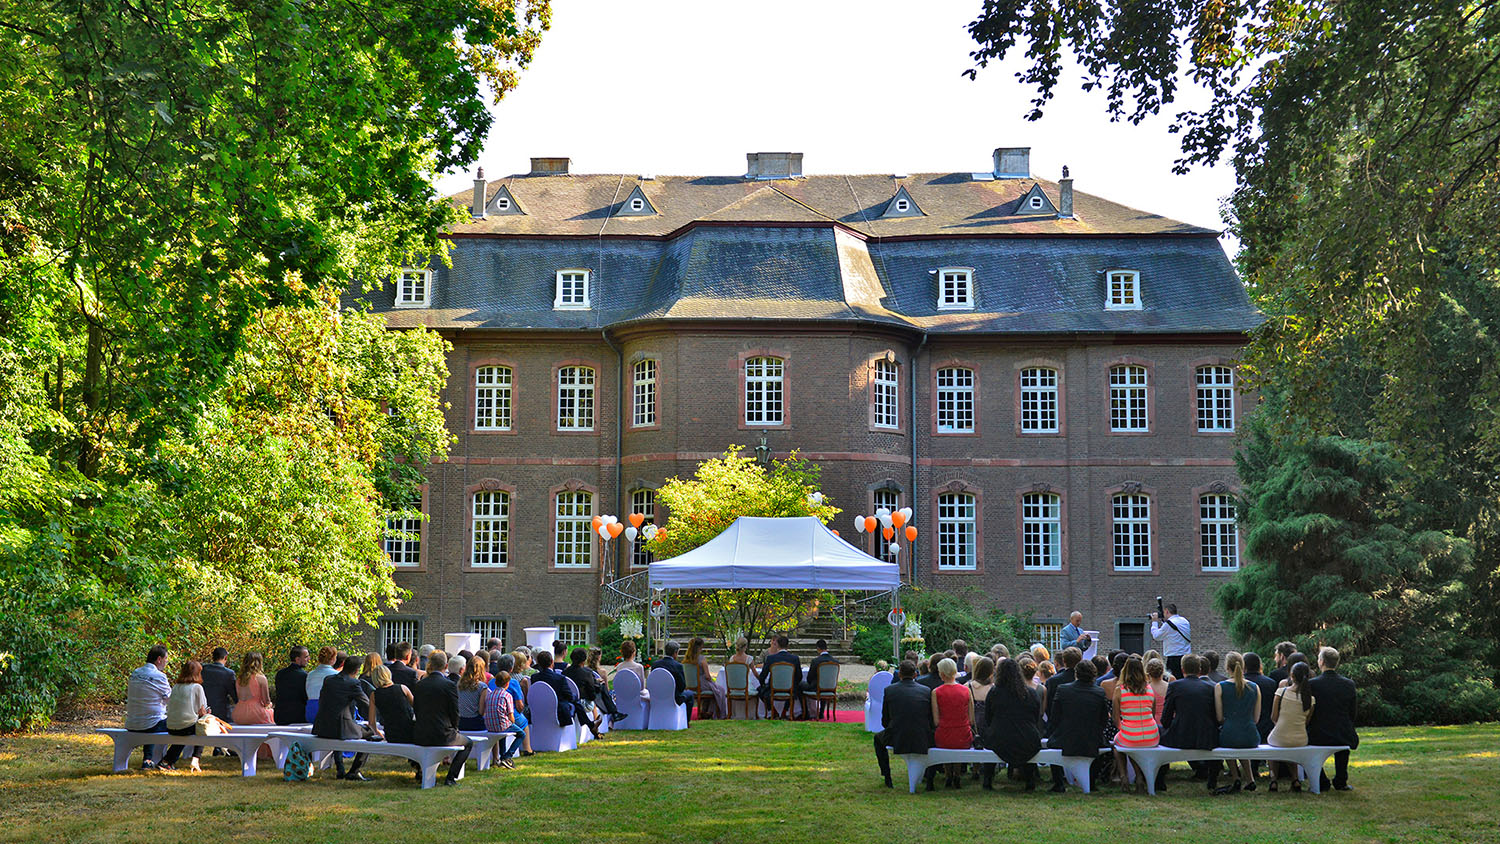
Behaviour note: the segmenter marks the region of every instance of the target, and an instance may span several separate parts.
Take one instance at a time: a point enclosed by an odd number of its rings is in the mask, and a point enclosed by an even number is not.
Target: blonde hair
[[[957,673],[957,666],[954,660],[946,657],[939,661],[937,668],[938,674],[945,682],[954,679]]]
[[[1055,675],[1055,667],[1050,660],[1042,660],[1037,666],[1037,674],[1045,681]]]
[[[1226,667],[1230,677],[1235,683],[1237,695],[1243,695],[1246,683],[1244,669],[1243,656],[1237,652],[1230,652],[1226,658]]]
[[[379,654],[375,653],[368,653],[364,659],[362,667],[361,674],[366,675],[370,675],[376,666],[382,666],[383,662]]]
[[[370,673],[371,682],[377,688],[381,688],[392,685],[391,675],[389,670],[385,665],[381,664],[372,669]]]
[[[1158,657],[1152,657],[1145,661],[1145,671],[1147,676],[1153,680],[1159,680],[1163,678],[1165,673],[1165,663]]]
[[[486,685],[485,680],[487,669],[485,662],[478,657],[465,661],[463,673],[458,684],[461,689],[471,689]]]
[[[972,651],[966,653],[964,660],[964,671],[972,674],[974,665],[980,657],[979,653]]]
[[[735,640],[734,645],[737,652],[743,653],[747,650],[749,643],[747,637],[741,636]]]
[[[243,658],[237,675],[237,679],[240,685],[249,686],[255,675],[264,675],[262,654],[255,652],[248,652]]]
[[[590,647],[587,653],[586,666],[592,670],[598,671],[602,657],[602,649],[598,647]]]
[[[1049,661],[1051,657],[1048,649],[1039,643],[1031,646],[1031,655],[1040,663]]]

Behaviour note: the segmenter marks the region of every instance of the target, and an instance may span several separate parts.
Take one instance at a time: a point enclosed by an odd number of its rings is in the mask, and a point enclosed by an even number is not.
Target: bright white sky
[[[1077,73],[1065,74],[1042,122],[1024,121],[1032,91],[1013,77],[1025,58],[992,65],[973,82],[962,76],[974,45],[965,28],[980,6],[975,0],[939,0],[916,4],[886,0],[764,0],[735,4],[697,0],[555,0],[553,24],[517,89],[494,109],[497,118],[480,161],[490,178],[528,171],[530,156],[568,156],[575,172],[699,175],[742,175],[747,151],[801,151],[806,173],[978,172],[991,169],[991,151],[998,146],[1031,146],[1032,174],[1054,180],[1068,164],[1077,189],[1186,222],[1221,229],[1220,202],[1233,188],[1233,172],[1227,164],[1177,177],[1170,170],[1180,148],[1167,114],[1137,126],[1108,122],[1103,95],[1080,93]],[[473,172],[449,175],[439,184],[446,194],[469,187]]]

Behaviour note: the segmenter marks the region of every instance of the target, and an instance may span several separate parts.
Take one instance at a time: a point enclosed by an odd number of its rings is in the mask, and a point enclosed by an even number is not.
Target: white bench
[[[470,758],[475,760],[479,771],[486,771],[491,765],[491,751],[498,744],[502,750],[512,742],[521,740],[520,734],[507,732],[494,733],[488,732],[463,732],[462,735],[474,741],[474,747]]]
[[[1180,749],[1162,746],[1139,748],[1116,748],[1131,759],[1140,769],[1146,780],[1148,793],[1155,795],[1156,775],[1161,766],[1175,762],[1250,760],[1289,762],[1300,766],[1307,772],[1310,789],[1313,793],[1320,793],[1320,773],[1328,758],[1338,752],[1348,750],[1348,746],[1308,746],[1288,748],[1276,747],[1263,744],[1255,748]]]
[[[899,754],[907,766],[910,793],[916,793],[918,783],[923,777],[927,768],[936,765],[948,763],[983,764],[1003,764],[995,752],[985,749],[962,749],[933,747],[925,754]],[[1091,789],[1090,770],[1095,759],[1088,757],[1064,757],[1061,750],[1042,749],[1026,764],[1057,765],[1063,767],[1068,781],[1078,785],[1087,794]],[[1109,752],[1112,748],[1100,747],[1100,755]]]
[[[281,738],[288,749],[292,741],[301,743],[304,748],[313,753],[315,762],[328,760],[327,754],[342,752],[364,753],[405,758],[417,763],[421,772],[421,787],[425,789],[434,787],[436,783],[436,769],[444,758],[462,752],[463,746],[423,746],[376,741],[331,739],[296,733],[271,733],[272,737]],[[453,774],[455,779],[463,779],[463,773],[462,769]],[[320,759],[318,754],[324,754]]]
[[[119,773],[128,770],[130,757],[135,748],[150,745],[158,747],[153,762],[159,761],[169,745],[215,747],[233,750],[242,762],[242,776],[253,777],[257,771],[257,753],[261,744],[269,744],[275,759],[282,760],[289,745],[274,734],[307,733],[312,729],[310,724],[281,726],[273,725],[237,726],[229,733],[215,736],[192,735],[188,736],[131,731],[120,728],[99,728],[94,732],[111,737],[114,743],[113,771]]]

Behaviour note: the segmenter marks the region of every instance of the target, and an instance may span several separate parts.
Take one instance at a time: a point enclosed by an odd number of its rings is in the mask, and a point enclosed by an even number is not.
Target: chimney
[[[569,174],[571,158],[563,157],[531,157],[531,175]]]
[[[482,218],[486,217],[487,183],[483,168],[479,167],[474,183],[471,214],[475,218]]]
[[[746,178],[761,180],[801,178],[803,153],[773,152],[760,152],[758,153],[747,153],[747,171]]]
[[[995,149],[993,153],[994,175],[996,179],[1021,178],[1031,178],[1029,162],[1030,147],[1021,147],[1007,148],[1003,147]]]
[[[1073,210],[1074,199],[1073,186],[1073,180],[1070,175],[1068,166],[1063,166],[1062,171],[1062,177],[1059,181],[1059,218],[1072,219],[1074,215]]]

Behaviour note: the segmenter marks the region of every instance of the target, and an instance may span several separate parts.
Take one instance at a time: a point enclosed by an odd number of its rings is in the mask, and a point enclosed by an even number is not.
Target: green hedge
[[[993,605],[986,594],[975,588],[952,591],[917,589],[903,592],[903,604],[909,616],[921,622],[926,653],[946,650],[954,639],[964,639],[973,650],[986,651],[992,644],[1001,643],[1012,651],[1026,646],[1032,625],[1029,616],[1011,614]],[[859,621],[852,648],[861,660],[872,664],[879,660],[890,660],[892,653],[891,629],[883,613],[873,614]]]

